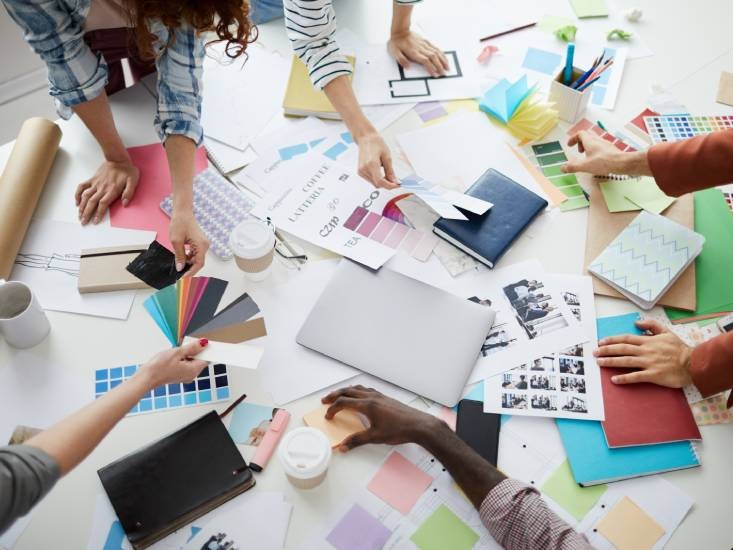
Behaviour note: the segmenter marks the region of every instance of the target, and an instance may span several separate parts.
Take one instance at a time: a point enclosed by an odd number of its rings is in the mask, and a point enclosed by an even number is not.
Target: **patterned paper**
[[[696,422],[700,426],[715,424],[731,423],[733,416],[727,406],[727,398],[726,394],[719,394],[690,405]]]
[[[210,250],[223,259],[230,259],[234,256],[228,245],[230,234],[233,228],[246,218],[255,204],[250,200],[246,196],[212,168],[208,168],[195,176],[193,185],[194,203],[193,207],[194,215],[202,230],[210,241]],[[161,209],[170,216],[172,212],[172,196],[168,196],[160,204]]]

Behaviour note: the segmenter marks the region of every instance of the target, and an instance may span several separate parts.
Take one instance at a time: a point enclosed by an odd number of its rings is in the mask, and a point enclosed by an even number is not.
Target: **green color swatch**
[[[554,141],[540,144],[532,145],[532,149],[535,156],[548,154],[550,153],[563,151],[562,147],[559,141]]]
[[[561,151],[556,153],[536,157],[538,161],[541,166],[546,166],[563,163],[562,164],[566,163],[567,158],[564,152]]]
[[[177,341],[178,313],[178,299],[176,285],[174,284],[157,291],[153,296],[167,324],[174,341]]]
[[[531,146],[535,163],[552,184],[560,190],[567,199],[558,206],[562,212],[589,207],[589,202],[575,174],[566,174],[561,170],[567,162],[567,157],[559,141],[536,144]]]
[[[555,165],[553,166],[542,167],[541,170],[545,176],[550,177],[559,175],[563,174],[562,169],[562,165]]]
[[[607,485],[600,485],[588,487],[582,487],[575,482],[567,459],[555,470],[541,488],[542,492],[551,498],[580,522],[607,490]]]
[[[733,284],[731,284],[731,273],[733,273],[733,217],[720,190],[711,189],[694,193],[695,230],[706,238],[701,254],[696,258],[696,285],[697,307],[696,312],[687,312],[675,309],[665,308],[666,313],[671,320],[679,319],[721,311],[733,310]]]
[[[475,532],[449,509],[444,505],[440,505],[426,521],[415,531],[410,540],[421,550],[470,550],[479,539],[479,535]]]
[[[578,18],[602,17],[606,17],[610,14],[604,0],[570,0],[571,5],[575,13]]]

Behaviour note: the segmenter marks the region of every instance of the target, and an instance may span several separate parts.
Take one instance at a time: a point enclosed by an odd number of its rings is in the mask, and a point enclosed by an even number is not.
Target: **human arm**
[[[733,333],[722,334],[693,348],[686,345],[671,331],[655,320],[641,320],[636,323],[638,327],[649,332],[649,335],[622,335],[605,338],[599,341],[599,346],[594,352],[599,366],[638,369],[633,372],[612,377],[612,382],[619,384],[649,382],[668,387],[677,388],[693,383],[705,398],[733,387]],[[729,398],[728,406],[733,405],[733,398]]]
[[[589,548],[587,541],[547,508],[536,489],[510,479],[476,453],[443,422],[430,415],[391,399],[374,390],[358,385],[334,391],[322,399],[323,403],[330,405],[325,416],[329,420],[341,410],[350,409],[363,414],[369,421],[369,428],[346,438],[337,448],[342,453],[368,443],[382,443],[394,445],[411,442],[421,445],[443,465],[479,512],[483,523],[498,543],[508,549],[529,548]]]

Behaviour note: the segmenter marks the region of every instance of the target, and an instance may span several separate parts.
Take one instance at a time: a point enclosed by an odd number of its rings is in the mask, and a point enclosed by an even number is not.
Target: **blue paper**
[[[553,75],[562,63],[563,59],[562,55],[531,47],[527,51],[521,67],[548,75]]]
[[[527,82],[527,76],[523,75],[518,81],[513,84],[507,80],[503,79],[485,93],[479,105],[481,110],[507,124],[522,101],[533,92],[534,88],[529,88]]]
[[[169,328],[161,313],[153,296],[151,296],[145,300],[143,305],[155,322],[172,345],[175,347],[177,343],[175,339],[169,330]]]
[[[597,331],[599,340],[606,337],[627,334],[641,335],[644,333],[634,324],[642,318],[638,313],[630,313],[623,315],[599,318],[597,320]]]

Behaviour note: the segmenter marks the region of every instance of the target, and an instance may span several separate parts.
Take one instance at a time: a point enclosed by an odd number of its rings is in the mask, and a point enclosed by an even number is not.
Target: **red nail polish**
[[[205,347],[207,346],[209,342],[208,339],[204,338],[202,339],[200,339],[199,342],[201,346]]]

